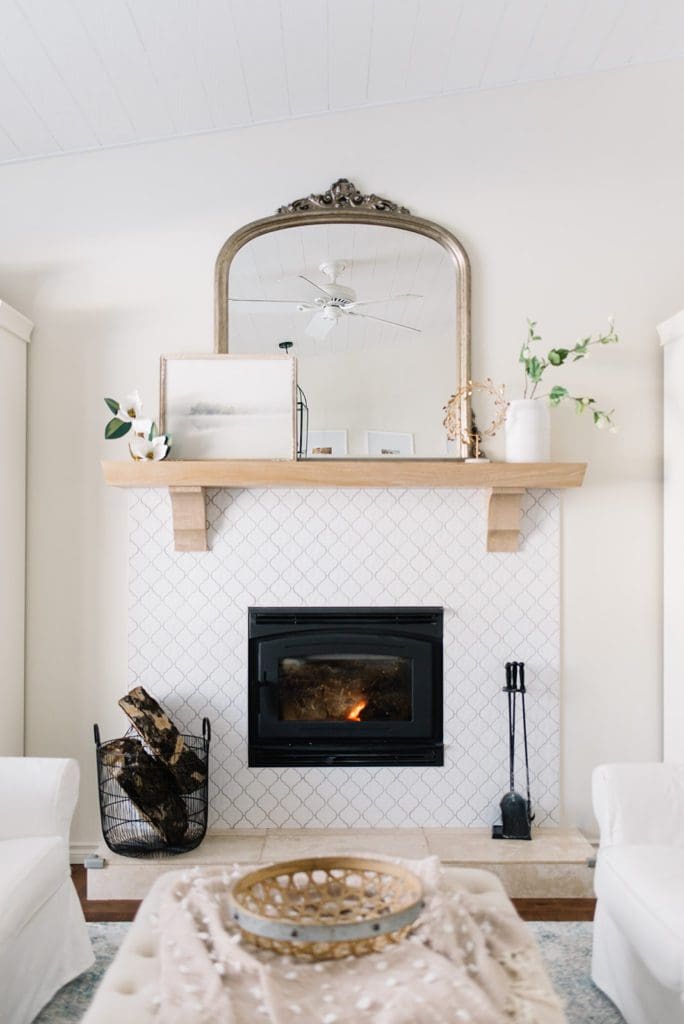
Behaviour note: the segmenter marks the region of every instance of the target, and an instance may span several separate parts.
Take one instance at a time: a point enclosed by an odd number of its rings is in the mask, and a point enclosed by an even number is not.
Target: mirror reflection
[[[444,404],[458,383],[457,308],[457,273],[451,254],[439,243],[416,232],[392,226],[358,223],[342,217],[339,222],[310,224],[270,231],[248,241],[234,256],[228,278],[229,322],[228,350],[239,355],[288,351],[297,358],[299,384],[309,409],[307,457],[442,457],[451,453],[442,424]]]

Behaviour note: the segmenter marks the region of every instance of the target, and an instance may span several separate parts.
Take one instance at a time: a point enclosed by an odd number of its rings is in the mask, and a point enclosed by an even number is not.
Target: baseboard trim
[[[97,853],[100,845],[100,840],[95,840],[91,842],[72,842],[70,845],[70,864],[83,864],[86,857]]]

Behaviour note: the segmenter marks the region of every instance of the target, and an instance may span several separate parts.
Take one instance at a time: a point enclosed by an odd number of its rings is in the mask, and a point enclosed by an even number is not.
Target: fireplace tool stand
[[[492,837],[496,839],[531,840],[531,824],[534,819],[530,795],[530,785],[526,714],[525,664],[521,662],[509,662],[505,664],[506,682],[503,692],[507,694],[508,710],[509,740],[509,790],[500,801],[502,824],[492,826]],[[519,694],[521,702],[526,783],[526,799],[515,790],[515,745],[517,700]]]

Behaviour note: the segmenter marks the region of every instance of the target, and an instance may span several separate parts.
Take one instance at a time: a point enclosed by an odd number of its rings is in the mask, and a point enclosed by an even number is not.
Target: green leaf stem
[[[619,338],[615,330],[613,321],[609,320],[608,331],[604,334],[582,337],[570,348],[557,346],[549,350],[545,356],[533,353],[533,345],[542,340],[536,329],[537,322],[527,319],[527,337],[520,350],[519,359],[524,371],[524,398],[535,398],[537,390],[545,374],[549,367],[557,368],[564,365],[569,359],[574,362],[587,357],[590,346],[612,344],[618,342]],[[551,404],[556,406],[567,399],[575,403],[576,411],[580,413],[596,404],[593,398],[571,396],[566,388],[554,385],[547,396]],[[611,422],[611,414],[599,411],[599,419],[593,420],[601,425]]]

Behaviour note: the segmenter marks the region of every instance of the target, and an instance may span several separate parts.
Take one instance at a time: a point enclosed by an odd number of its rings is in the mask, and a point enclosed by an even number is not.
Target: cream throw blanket
[[[337,961],[309,963],[252,948],[241,941],[227,914],[225,896],[228,887],[247,868],[203,873],[197,869],[181,877],[166,894],[159,911],[161,975],[159,1018],[166,1024],[411,1024],[563,1024],[565,1017],[540,962],[534,939],[502,892],[455,891],[442,885],[438,858],[403,863],[422,878],[428,903],[410,937],[380,953]]]

